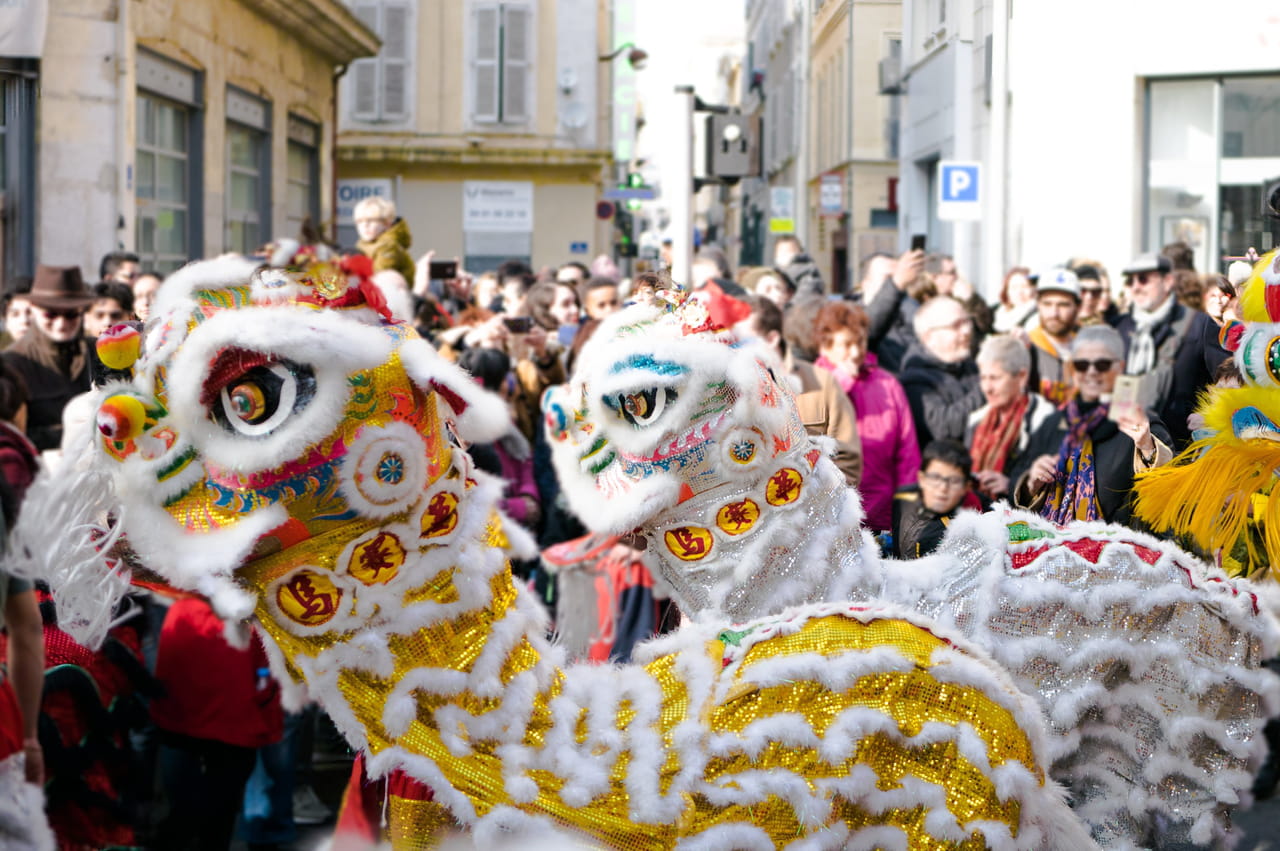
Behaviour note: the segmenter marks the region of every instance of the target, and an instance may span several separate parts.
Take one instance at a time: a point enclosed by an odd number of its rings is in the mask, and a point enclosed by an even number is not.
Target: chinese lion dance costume
[[[506,409],[402,323],[392,322],[366,279],[318,264],[293,275],[226,258],[186,267],[165,282],[144,333],[118,326],[99,343],[101,358],[123,376],[97,390],[95,431],[62,474],[34,485],[13,541],[15,568],[47,577],[58,596],[61,621],[88,643],[102,636],[111,600],[133,580],[161,581],[205,596],[229,623],[251,622],[267,636],[273,671],[288,693],[317,699],[377,776],[396,771],[430,785],[435,800],[390,799],[390,833],[399,847],[419,847],[454,819],[486,843],[508,833],[564,832],[614,848],[793,848],[1030,849],[1095,847],[1046,771],[1050,754],[1038,708],[981,649],[929,615],[878,603],[845,574],[817,593],[739,616],[756,591],[810,572],[813,549],[796,537],[761,546],[743,525],[744,555],[759,556],[759,575],[743,565],[737,590],[703,579],[700,562],[688,561],[694,583],[706,586],[699,622],[648,646],[627,666],[570,666],[544,635],[546,620],[537,603],[513,583],[506,561],[530,545],[496,508],[501,484],[474,469],[462,441],[491,439],[507,425]],[[642,373],[667,376],[621,404],[635,424],[657,423],[664,407],[688,424],[671,433],[672,458],[700,446],[707,461],[735,447],[734,396],[744,384],[788,400],[752,357],[714,388],[677,386],[680,360],[657,354],[626,363],[614,383]],[[798,478],[763,485],[758,499],[840,527],[860,568],[856,498],[827,519],[808,495],[833,472],[797,431],[782,431],[783,450],[764,443],[738,453],[744,470],[787,467]],[[652,492],[654,512],[630,498],[618,502],[636,522],[665,508],[665,492]],[[702,481],[689,466],[690,506],[709,504]],[[837,537],[823,532],[820,547],[835,549]],[[1245,605],[1224,589],[1223,606]],[[729,522],[751,525],[750,511]]]
[[[1280,707],[1275,678],[1260,666],[1276,652],[1277,628],[1249,582],[1234,580],[1163,541],[1125,528],[1089,522],[1062,527],[1007,507],[955,519],[938,554],[914,561],[884,561],[862,524],[860,498],[804,429],[769,356],[715,326],[698,297],[669,294],[607,320],[583,350],[575,379],[543,401],[559,477],[572,506],[598,532],[642,531],[682,610],[700,623],[751,621],[819,602],[894,603],[976,643],[1005,668],[1023,692],[1038,703],[1049,730],[1049,774],[1067,789],[1074,809],[1104,847],[1133,848],[1185,843],[1206,846],[1231,841],[1229,810],[1247,799],[1252,776],[1265,753],[1261,727]],[[1280,465],[1279,442],[1269,442],[1268,475]]]

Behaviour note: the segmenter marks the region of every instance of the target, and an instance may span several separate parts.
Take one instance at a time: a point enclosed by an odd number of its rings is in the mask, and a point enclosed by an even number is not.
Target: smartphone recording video
[[[532,317],[524,316],[519,317],[504,317],[503,323],[507,330],[513,333],[527,333],[531,330],[533,322]]]
[[[429,278],[432,280],[449,280],[456,279],[458,275],[458,265],[457,261],[438,261],[432,260],[429,266]]]

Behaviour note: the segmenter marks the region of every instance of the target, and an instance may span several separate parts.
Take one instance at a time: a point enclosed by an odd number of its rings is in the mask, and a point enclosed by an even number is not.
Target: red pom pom
[[[376,311],[388,321],[393,321],[393,316],[382,291],[371,279],[364,277],[360,281],[359,289],[367,305]]]
[[[363,254],[350,254],[344,256],[340,263],[340,267],[344,273],[351,275],[355,275],[362,278],[368,278],[372,276],[373,272],[372,260],[367,256]]]
[[[1243,335],[1245,330],[1245,324],[1238,320],[1229,320],[1223,324],[1219,332],[1219,343],[1224,349],[1234,352],[1238,350]]]

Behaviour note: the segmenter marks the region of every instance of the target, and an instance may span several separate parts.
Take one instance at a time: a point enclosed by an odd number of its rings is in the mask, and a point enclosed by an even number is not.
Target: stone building
[[[336,93],[341,72],[357,59],[377,53],[379,39],[340,0],[19,0],[19,5],[42,6],[47,21],[39,56],[0,59],[0,69],[20,65],[38,96],[13,102],[10,76],[5,107],[6,151],[17,151],[20,161],[6,159],[3,169],[10,184],[24,174],[34,176],[18,198],[6,197],[6,241],[17,234],[29,241],[30,251],[5,254],[6,275],[28,273],[34,264],[77,265],[93,281],[101,255],[118,247],[138,252],[144,267],[168,272],[197,257],[254,249],[276,236],[297,235],[304,218],[318,224],[332,222]]]

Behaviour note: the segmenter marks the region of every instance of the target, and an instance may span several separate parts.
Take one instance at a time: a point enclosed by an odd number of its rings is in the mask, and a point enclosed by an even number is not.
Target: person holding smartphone
[[[1033,433],[1011,476],[1013,502],[1060,524],[1075,520],[1092,520],[1128,524],[1132,514],[1132,487],[1135,473],[1168,462],[1172,457],[1170,432],[1155,412],[1138,407],[1110,418],[1111,397],[1124,366],[1124,343],[1119,333],[1108,326],[1087,326],[1076,335],[1067,360],[1073,392],[1066,406],[1046,419]]]

